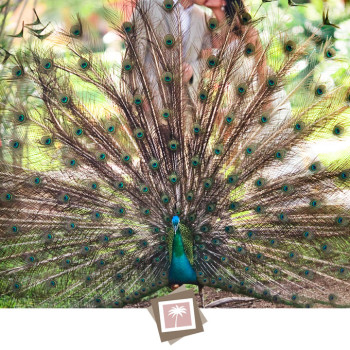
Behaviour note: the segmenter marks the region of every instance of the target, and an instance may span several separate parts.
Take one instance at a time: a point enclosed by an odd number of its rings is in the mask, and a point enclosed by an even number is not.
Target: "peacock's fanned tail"
[[[75,25],[23,43],[22,48],[8,59],[2,71],[1,95],[5,111],[1,123],[13,136],[2,138],[0,173],[0,296],[17,300],[18,306],[49,307],[124,306],[167,286],[174,232],[171,223],[173,215],[180,216],[185,252],[197,275],[198,284],[295,306],[350,306],[349,153],[347,149],[335,155],[310,155],[307,150],[329,140],[342,143],[349,131],[350,81],[345,71],[343,79],[325,80],[321,73],[325,66],[334,64],[337,58],[330,42],[320,47],[315,36],[299,41],[281,28],[258,17],[252,18],[245,12],[237,13],[243,33],[232,46],[232,30],[235,23],[223,25],[208,17],[208,31],[223,44],[210,57],[201,59],[197,85],[185,84],[182,77],[183,51],[181,20],[177,6],[163,10],[172,30],[162,34],[152,17],[152,6],[164,6],[156,2],[137,2],[132,19],[124,23],[111,9],[106,12],[111,26],[126,44],[121,65],[111,64],[89,48],[89,32],[79,16]],[[145,46],[150,48],[152,67],[143,60]],[[252,31],[260,30],[262,45],[258,45]],[[300,62],[308,62],[308,70],[299,72]]]

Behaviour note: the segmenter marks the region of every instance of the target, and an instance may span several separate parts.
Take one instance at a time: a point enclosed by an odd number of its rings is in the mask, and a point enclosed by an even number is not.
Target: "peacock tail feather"
[[[23,39],[22,49],[12,53],[1,71],[1,81],[11,83],[10,91],[3,83],[0,90],[5,109],[1,122],[5,128],[14,128],[13,138],[2,138],[2,157],[0,167],[0,296],[10,296],[21,306],[24,299],[36,307],[61,307],[122,306],[136,302],[173,283],[194,283],[297,307],[350,305],[349,153],[347,149],[332,157],[323,154],[309,156],[306,150],[327,140],[342,142],[349,132],[350,83],[349,72],[345,70],[342,79],[326,80],[322,74],[322,66],[335,64],[337,57],[331,41],[320,47],[314,34],[303,42],[267,18],[241,11],[237,14],[242,33],[231,45],[231,34],[236,21],[221,26],[214,18],[207,18],[208,33],[223,43],[209,58],[201,58],[195,86],[183,82],[183,46],[179,11],[172,1],[136,2],[133,18],[126,22],[111,9],[106,10],[110,25],[125,43],[121,65],[107,62],[89,47],[92,41],[86,24],[78,16],[72,28],[32,33],[32,40]],[[161,33],[153,20],[153,6],[164,6],[164,16],[171,25],[168,33]],[[145,46],[150,48],[152,67],[143,60]],[[258,45],[251,30],[260,31],[262,44]],[[176,231],[172,223],[173,216],[181,218]],[[298,68],[303,61],[309,62],[307,71]]]

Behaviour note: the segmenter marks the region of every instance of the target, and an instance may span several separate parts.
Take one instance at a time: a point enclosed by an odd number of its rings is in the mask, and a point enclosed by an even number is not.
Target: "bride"
[[[242,39],[245,45],[252,45],[256,54],[248,57],[244,56],[236,58],[240,60],[238,69],[235,71],[235,75],[241,80],[249,80],[252,74],[254,74],[253,82],[252,86],[253,90],[257,90],[258,86],[265,83],[268,75],[272,73],[272,69],[267,65],[264,50],[259,35],[258,30],[253,26],[245,26],[242,22],[242,13],[248,14],[243,0],[208,0],[203,4],[211,10],[214,16],[218,21],[220,26],[224,27],[226,23],[233,28],[229,35],[229,43],[226,50],[228,54],[232,53],[237,45],[242,44]],[[284,89],[279,89],[274,95],[269,105],[265,106],[267,110],[273,114],[273,124],[283,122],[291,114],[291,107],[289,102],[286,98],[286,93]],[[224,36],[217,35],[213,35],[211,41],[211,49],[202,50],[201,55],[204,59],[217,52],[223,47]]]

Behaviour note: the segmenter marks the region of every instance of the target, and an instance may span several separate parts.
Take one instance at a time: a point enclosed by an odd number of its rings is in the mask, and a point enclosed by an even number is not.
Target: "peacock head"
[[[180,222],[180,220],[179,216],[173,216],[172,220],[172,224],[174,229],[175,235],[177,232],[178,226]]]

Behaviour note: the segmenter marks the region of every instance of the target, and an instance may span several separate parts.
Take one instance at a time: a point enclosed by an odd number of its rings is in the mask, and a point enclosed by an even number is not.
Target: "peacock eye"
[[[342,126],[336,125],[333,130],[333,134],[337,136],[338,136],[342,135],[344,130]]]
[[[284,48],[286,54],[290,54],[291,53],[295,50],[296,46],[296,43],[294,41],[290,40],[286,42]]]
[[[175,37],[171,34],[169,34],[164,37],[164,43],[167,48],[172,48],[174,46],[175,42]]]
[[[163,82],[169,84],[167,83],[171,83],[173,80],[173,76],[171,72],[165,72],[164,74],[163,72],[162,78]]]
[[[90,68],[90,64],[86,59],[82,58],[80,58],[78,62],[78,65],[81,70],[85,71],[89,69]]]
[[[24,114],[21,114],[17,116],[17,120],[21,123],[23,123],[24,122],[26,118]]]
[[[124,22],[122,25],[123,28],[126,34],[130,34],[132,32],[133,28],[133,26],[131,22]]]
[[[305,123],[300,121],[298,122],[294,125],[294,130],[297,132],[299,132],[303,130],[305,126]]]
[[[269,119],[265,116],[262,116],[260,120],[262,124],[266,124],[268,120]]]
[[[241,15],[241,23],[244,25],[246,25],[250,23],[251,22],[251,18],[252,18],[250,14],[247,12],[243,12]]]
[[[239,86],[238,84],[237,91],[238,95],[240,96],[244,96],[246,94],[247,88],[246,84],[240,84]]]
[[[178,142],[175,140],[171,140],[169,143],[169,147],[171,151],[176,151],[178,147]]]
[[[250,43],[246,45],[244,53],[246,54],[244,55],[248,57],[251,56],[255,53],[255,45],[251,43]]]
[[[209,30],[213,31],[218,28],[218,24],[219,24],[218,20],[215,18],[210,18],[208,22],[208,26]]]
[[[134,97],[134,101],[133,99],[135,105],[138,106],[140,106],[141,105],[143,100],[142,101],[142,96],[140,95],[135,95]]]
[[[63,105],[67,105],[68,104],[70,100],[68,96],[64,95],[61,95],[60,97],[60,101]]]
[[[13,77],[17,79],[22,77],[24,74],[23,68],[19,67],[21,66],[16,66],[12,69],[12,73]]]
[[[215,56],[214,55],[210,56],[207,60],[207,64],[209,68],[213,68],[217,66],[218,64],[218,58]]]
[[[199,95],[200,100],[201,102],[205,102],[207,100],[208,96],[208,92],[206,90],[202,90]]]
[[[171,11],[174,7],[174,1],[172,0],[164,0],[163,5],[165,10],[167,11]]]
[[[325,94],[326,90],[326,89],[325,85],[321,85],[317,87],[315,91],[315,95],[317,96],[321,96]]]
[[[19,149],[21,146],[20,142],[16,140],[11,142],[10,143],[11,147],[14,149]]]
[[[326,50],[325,53],[325,57],[327,58],[331,58],[335,57],[336,53],[335,49],[334,48],[330,48]]]

